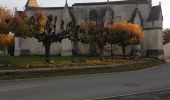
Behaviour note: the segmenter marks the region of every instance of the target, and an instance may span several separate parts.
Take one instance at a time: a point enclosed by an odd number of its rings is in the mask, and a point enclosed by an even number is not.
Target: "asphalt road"
[[[130,72],[115,73],[109,74],[92,75],[80,76],[62,77],[48,78],[36,79],[22,80],[0,81],[0,100],[87,100],[97,98],[109,97],[112,96],[128,94],[138,92],[157,90],[161,89],[170,88],[170,64],[166,64],[166,65],[152,69],[138,71]]]

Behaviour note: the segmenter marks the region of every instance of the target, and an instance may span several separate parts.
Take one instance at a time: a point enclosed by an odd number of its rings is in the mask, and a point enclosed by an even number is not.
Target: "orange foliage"
[[[113,31],[121,31],[132,36],[138,37],[141,38],[144,36],[144,33],[141,27],[142,26],[140,26],[136,24],[129,23],[125,22],[121,22],[119,23],[115,23],[110,25],[106,25],[105,27]]]
[[[9,32],[9,22],[12,16],[11,12],[10,11],[10,10],[0,7],[0,34],[8,34]]]
[[[0,50],[5,49],[3,48],[7,46],[13,41],[14,37],[12,35],[8,34],[9,35],[1,34],[0,35]]]
[[[96,27],[97,23],[94,21],[88,21],[86,22],[82,22],[81,25],[82,28],[87,29]]]

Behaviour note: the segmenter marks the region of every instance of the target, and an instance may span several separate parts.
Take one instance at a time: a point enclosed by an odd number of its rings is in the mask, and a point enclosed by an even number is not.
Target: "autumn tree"
[[[57,42],[61,42],[63,38],[68,38],[68,36],[69,36],[67,31],[70,30],[68,26],[66,29],[63,29],[64,22],[62,20],[59,31],[56,29],[57,25],[57,17],[52,15],[48,16],[45,15],[40,12],[36,13],[34,14],[36,15],[29,17],[24,13],[23,13],[18,17],[16,16],[13,21],[14,21],[12,27],[13,25],[13,31],[15,34],[15,36],[24,37],[32,37],[36,38],[39,42],[42,42],[45,48],[45,60],[46,62],[50,62],[50,48],[52,43]],[[22,27],[17,27],[20,26]]]
[[[10,20],[12,17],[12,13],[10,12],[11,11],[2,7],[0,7],[0,50],[2,50],[6,49],[6,51],[8,47],[12,45],[10,44],[14,44],[12,43],[13,41],[13,37],[10,33],[9,35],[10,29]]]
[[[12,15],[12,13],[10,12],[11,11],[2,7],[0,7],[0,34],[8,34],[10,30],[10,26],[9,21],[11,19]]]
[[[170,42],[170,29],[165,29],[163,32],[164,36],[163,34],[163,43],[165,44]]]
[[[116,41],[117,39],[116,34],[114,34],[113,30],[109,29],[108,30],[108,35],[107,36],[108,42],[111,46],[111,56],[113,56],[113,44],[114,46],[117,42]],[[107,27],[107,26],[106,25],[106,27]]]
[[[68,39],[70,39],[73,43],[73,47],[74,45],[73,50],[73,54],[76,55],[77,55],[79,50],[78,47],[78,43],[80,40],[80,34],[79,36],[80,29],[80,25],[74,24],[77,22],[73,21],[68,24],[69,28],[67,30],[68,35],[69,33]]]
[[[103,59],[104,47],[106,45],[107,41],[107,34],[108,34],[105,28],[104,29],[104,25],[103,21],[96,21],[98,22],[94,21],[87,21],[83,23],[82,24],[80,30],[81,30],[80,35],[81,33],[81,41],[84,43],[93,44],[97,45],[100,51],[100,58]]]
[[[140,43],[141,38],[142,38],[144,33],[142,29],[139,25],[125,22],[120,22],[122,23],[116,23],[106,26],[108,30],[109,29],[111,32],[111,37],[112,35],[116,38],[112,38],[114,39],[113,41],[114,43],[120,45],[118,46],[122,46],[123,59],[124,58],[125,58],[126,49],[125,49],[127,45],[136,45]]]
[[[4,50],[6,46],[7,47],[10,46],[12,44],[13,40],[13,35],[9,34],[8,35],[4,34],[0,34],[0,50]]]

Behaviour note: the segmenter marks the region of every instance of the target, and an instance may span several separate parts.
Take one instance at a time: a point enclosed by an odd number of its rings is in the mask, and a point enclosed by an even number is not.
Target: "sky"
[[[159,3],[160,2],[161,2],[162,8],[164,19],[164,23],[163,25],[164,29],[169,28],[170,28],[170,0],[151,0],[153,1],[153,5],[158,5]],[[8,8],[12,10],[14,10],[14,9],[16,6],[18,10],[23,10],[25,5],[27,1],[28,0],[0,0],[0,6],[2,6]],[[67,0],[37,0],[39,5],[43,7],[61,7],[65,5],[65,1]],[[108,1],[106,0],[68,0],[68,2],[69,6],[70,6],[75,3],[88,2],[97,2]],[[117,1],[115,0],[109,0],[112,1]]]

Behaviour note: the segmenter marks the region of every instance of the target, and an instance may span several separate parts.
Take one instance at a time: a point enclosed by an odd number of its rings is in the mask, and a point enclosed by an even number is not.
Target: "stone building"
[[[43,11],[44,14],[48,15],[57,16],[58,20],[57,21],[57,25],[58,23],[57,29],[59,29],[61,21],[62,19],[66,23],[68,23],[74,19],[79,26],[83,21],[95,18],[95,17],[102,18],[103,18],[105,22],[103,23],[108,24],[115,22],[126,21],[138,24],[142,26],[144,30],[145,34],[144,33],[144,38],[141,42],[140,48],[141,54],[145,56],[150,57],[162,58],[163,56],[162,32],[163,22],[163,17],[162,13],[161,4],[160,4],[156,6],[152,6],[152,0],[136,0],[114,1],[99,2],[87,3],[76,3],[71,6],[73,7],[69,7],[66,0],[66,2],[65,7],[39,7],[37,1],[35,0],[28,0],[25,6],[25,10],[24,12],[29,16],[33,15],[35,11],[39,10]],[[17,37],[15,40],[15,55],[18,56],[24,51],[29,51],[30,55],[43,55],[44,53],[44,46],[35,39],[33,38],[25,38],[27,39]],[[74,49],[73,43],[69,40],[68,39],[64,39],[61,43],[56,43],[52,44],[51,49],[51,54],[54,55],[71,56]],[[97,52],[98,50],[90,45],[79,42],[78,44],[79,54],[88,54],[93,51],[93,52]],[[115,45],[113,51],[115,55],[121,55],[121,49],[120,47]],[[130,46],[126,48],[127,50],[127,55],[131,53],[131,48]],[[107,55],[107,52],[110,52],[110,47],[106,46],[105,54]]]

